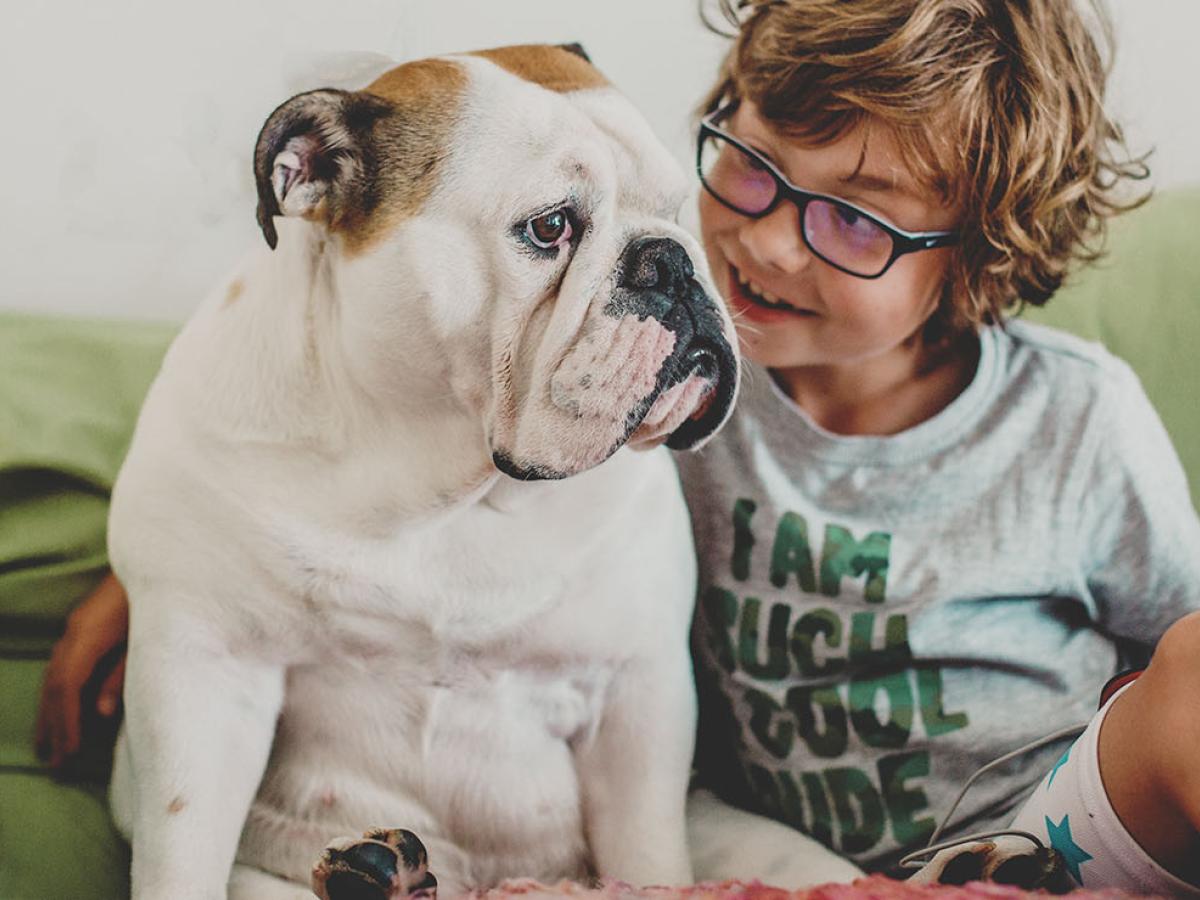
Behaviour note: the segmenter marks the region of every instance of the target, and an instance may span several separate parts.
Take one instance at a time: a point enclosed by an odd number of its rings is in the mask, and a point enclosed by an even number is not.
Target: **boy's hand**
[[[85,600],[76,607],[68,617],[64,635],[55,645],[44,677],[35,734],[38,757],[56,769],[81,750],[82,722],[90,712],[84,708],[85,687],[93,677],[102,678],[94,705],[100,716],[109,718],[116,714],[120,702],[125,664],[124,644],[128,629],[128,605],[125,591],[111,572]],[[101,677],[96,667],[114,656],[116,661],[111,670]]]

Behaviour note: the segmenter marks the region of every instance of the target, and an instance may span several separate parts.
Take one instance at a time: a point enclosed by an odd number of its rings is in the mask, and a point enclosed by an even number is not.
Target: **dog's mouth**
[[[620,325],[615,339],[628,351],[630,344],[639,344],[642,354],[623,352],[609,355],[606,366],[595,369],[595,345],[583,341],[567,363],[559,366],[548,392],[553,408],[566,415],[585,440],[573,444],[562,439],[564,431],[544,430],[552,439],[541,447],[522,447],[516,454],[502,444],[493,446],[493,462],[500,471],[515,479],[526,481],[564,478],[603,462],[625,445],[644,450],[664,443],[673,450],[690,450],[717,431],[733,407],[738,381],[737,357],[722,333],[697,335],[691,326],[675,329],[659,321],[630,316]],[[596,437],[606,431],[610,441],[600,445],[586,439],[589,432]],[[645,366],[647,357],[658,360],[652,369]]]
[[[698,403],[684,421],[671,432],[666,441],[667,446],[675,450],[688,450],[713,434],[725,420],[733,404],[737,380],[737,361],[728,343],[722,339],[718,342],[702,340],[685,352],[681,368],[686,373],[682,383],[686,384],[690,380],[699,380],[707,386]]]
[[[725,420],[734,402],[737,382],[737,359],[724,336],[698,337],[665,362],[661,370],[656,388],[630,415],[626,440],[631,445],[644,447],[664,443],[673,450],[689,450],[712,435]]]

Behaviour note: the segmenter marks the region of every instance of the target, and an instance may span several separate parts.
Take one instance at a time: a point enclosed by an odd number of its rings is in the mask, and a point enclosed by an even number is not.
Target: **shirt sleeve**
[[[1115,361],[1101,395],[1090,465],[1085,467],[1082,489],[1083,527],[1080,534],[1086,577],[1102,626],[1116,636],[1152,647],[1175,620],[1200,608],[1200,526],[1183,469],[1167,433],[1134,372],[1123,362]]]

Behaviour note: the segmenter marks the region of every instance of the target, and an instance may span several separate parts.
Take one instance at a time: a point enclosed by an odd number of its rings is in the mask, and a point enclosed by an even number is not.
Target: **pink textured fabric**
[[[974,882],[960,886],[913,885],[876,875],[845,884],[831,884],[793,891],[752,882],[707,883],[675,888],[657,887],[639,889],[619,882],[607,882],[593,887],[566,881],[552,886],[529,880],[512,880],[490,890],[472,892],[466,896],[472,900],[586,900],[922,900],[1021,900],[1025,898],[1045,899],[1046,894],[1029,892],[1014,887],[992,883]],[[1136,896],[1117,890],[1079,890],[1069,895],[1076,900],[1123,900]]]

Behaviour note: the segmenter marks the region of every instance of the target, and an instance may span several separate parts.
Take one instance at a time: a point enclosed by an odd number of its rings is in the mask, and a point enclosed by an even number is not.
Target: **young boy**
[[[679,457],[702,567],[694,649],[702,695],[700,778],[723,798],[801,828],[872,871],[927,843],[967,778],[988,761],[1063,727],[1093,721],[1084,738],[1021,755],[971,788],[946,837],[1007,826],[1027,800],[1016,824],[1058,849],[1077,883],[1179,895],[1200,877],[1200,775],[1192,764],[1200,736],[1200,610],[1200,528],[1173,448],[1130,369],[1100,348],[1005,316],[1012,308],[1046,302],[1074,258],[1089,258],[1108,216],[1122,207],[1114,190],[1139,168],[1110,155],[1119,135],[1102,108],[1104,74],[1095,43],[1071,0],[742,0],[737,33],[700,127],[701,230],[708,259],[738,321],[748,371],[736,417],[706,450]],[[1102,684],[1158,645],[1148,671],[1093,717]]]
[[[1189,764],[1200,732],[1200,617],[1200,534],[1181,470],[1162,428],[1130,370],[1097,347],[1018,322],[1001,326],[1008,310],[1048,299],[1074,258],[1086,257],[1118,204],[1112,187],[1138,169],[1109,155],[1116,131],[1102,110],[1103,72],[1095,45],[1069,0],[750,0],[741,4],[739,35],[708,102],[700,134],[701,230],[713,271],[738,319],[748,369],[739,411],[713,445],[679,459],[691,507],[702,575],[695,654],[702,695],[701,778],[725,799],[805,830],[873,870],[926,843],[966,779],[983,763],[1059,728],[1093,720],[1088,734],[1068,750],[1064,741],[1014,760],[968,792],[947,836],[1008,825],[1026,800],[1020,822],[1063,853],[1071,875],[1088,887],[1115,885],[1156,893],[1186,893],[1200,825],[1200,777]],[[86,639],[124,612],[119,587],[80,609],[48,676],[48,696],[69,695],[100,654]],[[1093,718],[1101,684],[1158,645],[1147,672]],[[77,741],[73,716],[49,704],[40,730],[52,754]]]

